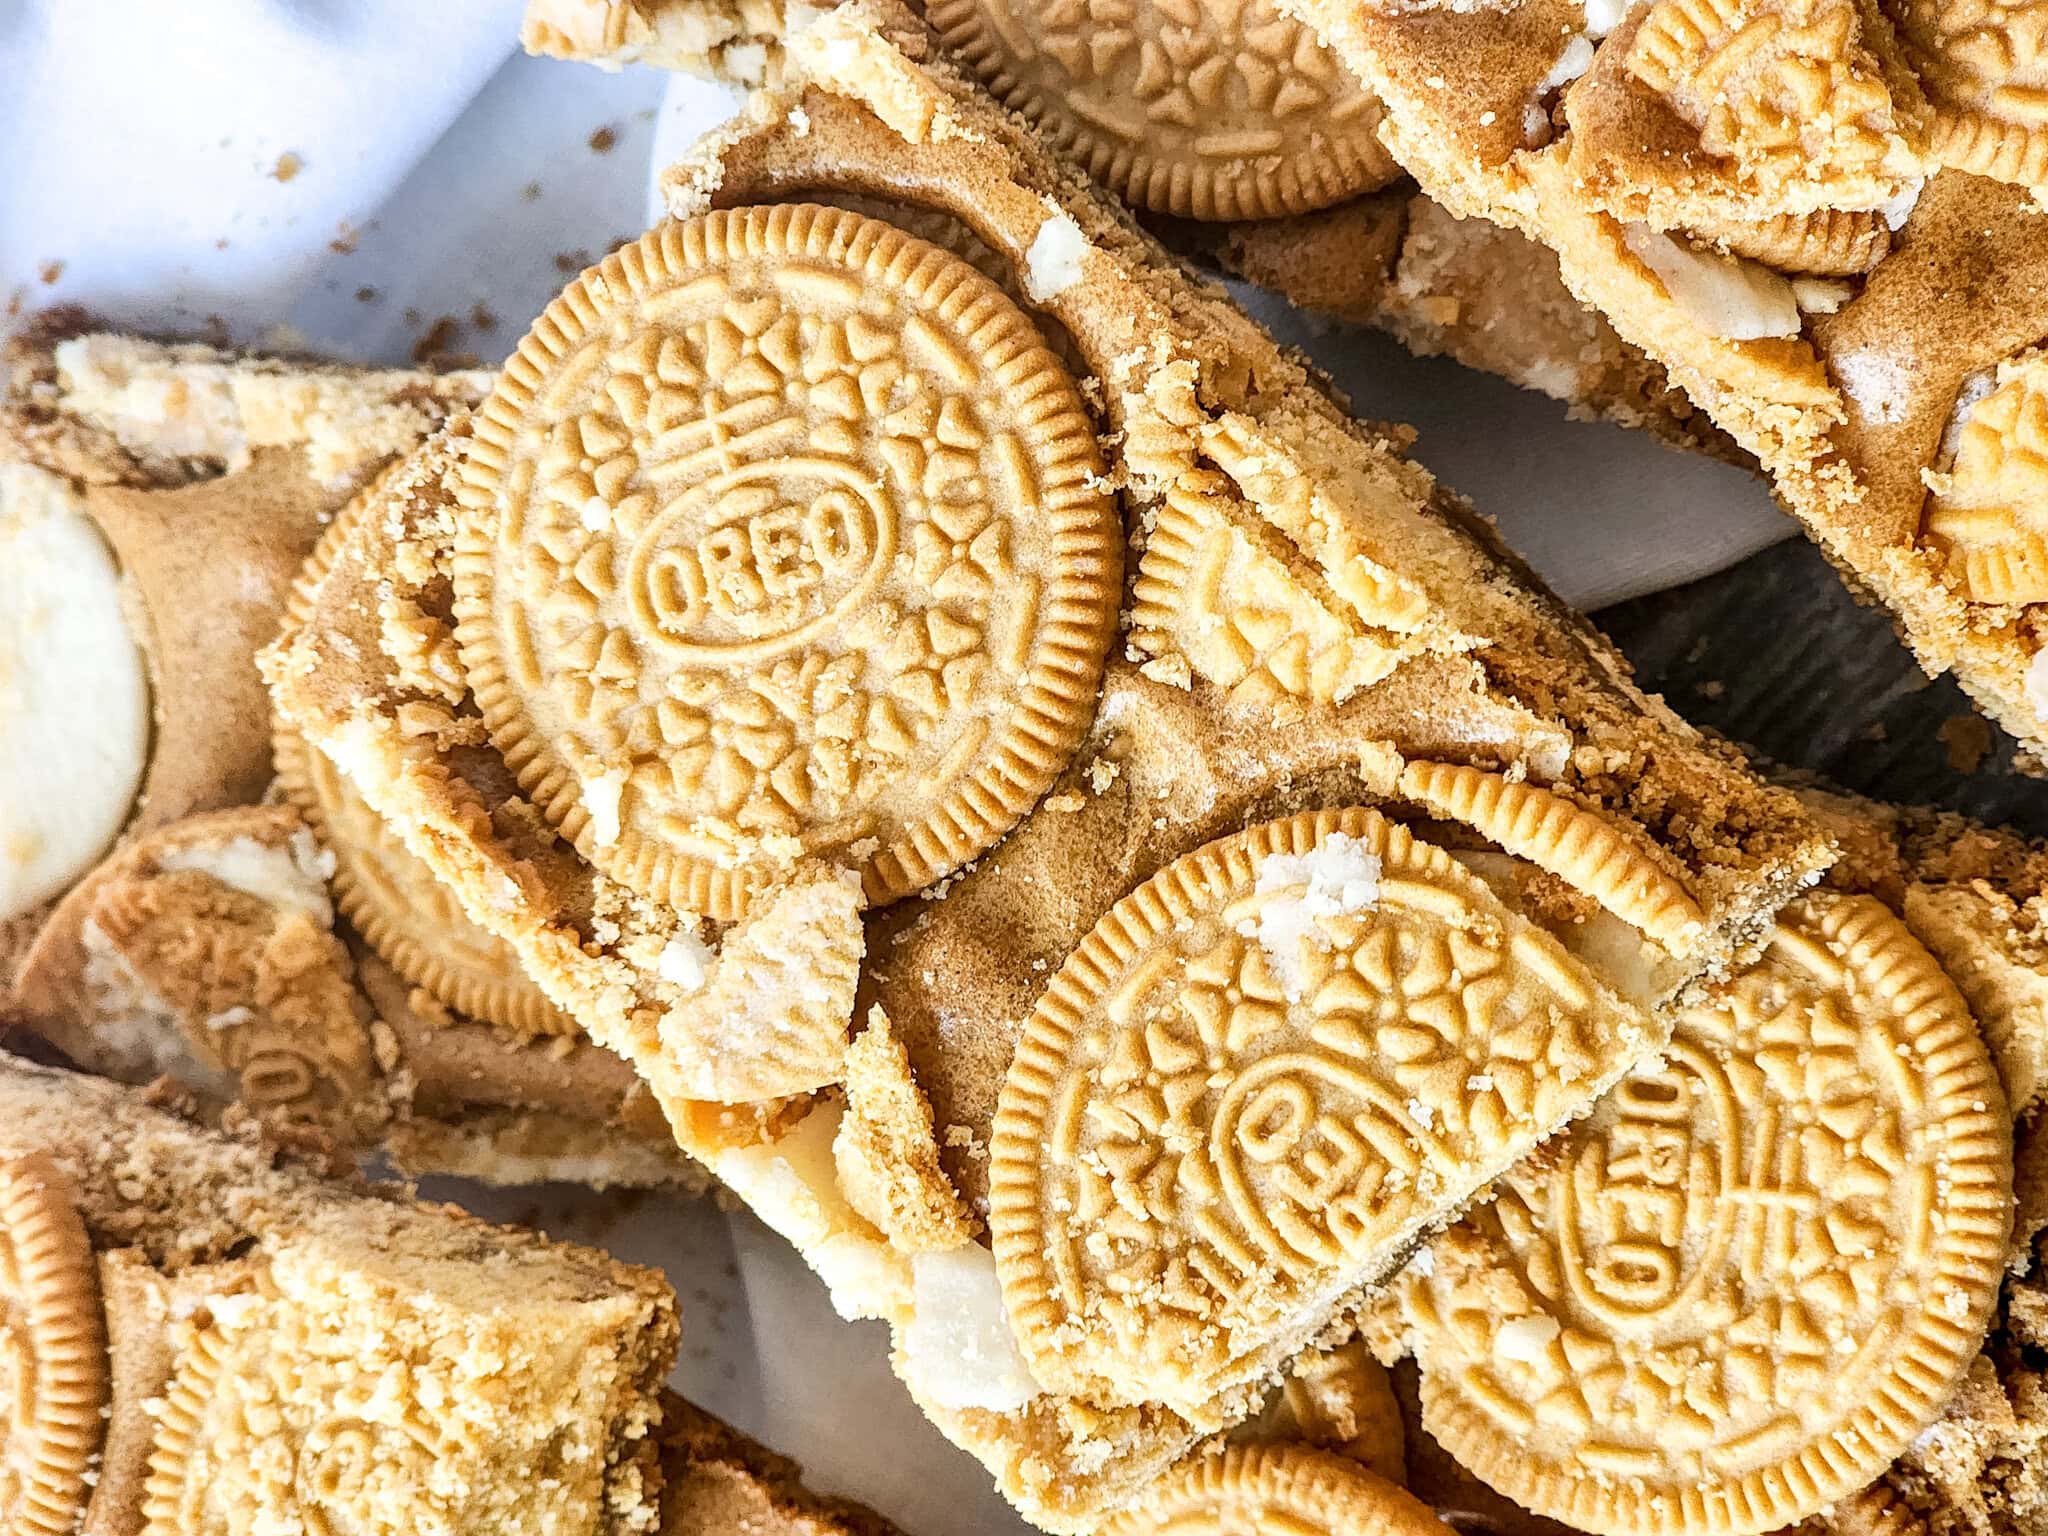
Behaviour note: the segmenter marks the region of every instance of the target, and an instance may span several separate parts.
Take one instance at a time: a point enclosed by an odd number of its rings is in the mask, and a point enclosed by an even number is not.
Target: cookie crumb
[[[372,286],[364,285],[355,290],[354,297],[357,302],[365,304],[376,302],[380,296],[378,290]]]
[[[609,154],[617,145],[617,133],[611,125],[604,125],[595,130],[589,137],[588,146],[592,152],[601,155]]]
[[[460,323],[455,316],[444,314],[436,319],[431,326],[417,341],[412,351],[414,363],[424,364],[448,354],[460,331]]]
[[[495,330],[499,322],[497,315],[485,303],[479,302],[473,306],[470,315],[470,322],[473,328],[481,332],[488,333]]]
[[[338,254],[353,254],[357,248],[359,239],[359,231],[347,220],[342,220],[338,223],[336,236],[329,241],[329,248]]]
[[[1698,683],[1695,690],[1700,696],[1708,700],[1718,700],[1724,697],[1727,691],[1725,683],[1717,679],[1709,679]]]
[[[1948,717],[1939,728],[1938,735],[1945,748],[1949,768],[1959,774],[1974,775],[1991,749],[1992,739],[1989,723],[1975,713]]]
[[[45,286],[55,285],[61,278],[67,265],[63,260],[50,260],[38,265],[38,277]]]
[[[538,201],[542,194],[542,184],[538,181],[533,181],[526,184],[522,189],[520,194],[523,201],[530,202]]]
[[[289,183],[298,176],[304,167],[304,162],[297,153],[287,152],[279,156],[271,173],[272,177],[281,184]]]

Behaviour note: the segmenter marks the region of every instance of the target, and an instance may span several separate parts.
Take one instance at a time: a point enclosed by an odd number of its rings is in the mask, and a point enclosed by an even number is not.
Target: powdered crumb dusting
[[[1330,943],[1319,926],[1320,920],[1367,910],[1378,902],[1382,860],[1351,835],[1335,831],[1306,854],[1274,854],[1262,860],[1256,877],[1255,894],[1268,898],[1260,904],[1255,933],[1288,1001],[1299,1001],[1308,980],[1301,950],[1305,943],[1326,950]]]

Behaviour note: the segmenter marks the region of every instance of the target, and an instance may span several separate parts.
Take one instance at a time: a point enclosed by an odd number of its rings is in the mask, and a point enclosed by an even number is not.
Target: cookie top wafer
[[[66,1536],[84,1509],[91,1469],[104,1433],[102,1414],[108,1391],[104,1325],[91,1246],[64,1180],[47,1159],[33,1154],[0,1162],[0,1338],[0,1401],[5,1407],[7,1429],[0,1457],[0,1527],[10,1536]]]
[[[1881,52],[1891,34],[1874,6],[1851,0],[1652,0],[1618,25],[1566,96],[1572,166],[1588,178],[1588,191],[1617,215],[1710,234],[1723,227],[1834,208],[1866,209],[1881,205],[1923,171],[1920,94],[1902,69],[1894,79]]]
[[[1450,1529],[1414,1496],[1337,1454],[1296,1445],[1233,1448],[1219,1456],[1193,1459],[1154,1486],[1137,1506],[1103,1526],[1103,1536],[1255,1536],[1273,1531],[1302,1536],[1445,1536]]]
[[[1191,1413],[1269,1370],[1309,1338],[1336,1297],[1383,1272],[1432,1212],[1455,1207],[1566,1114],[1576,1095],[1589,1091],[1638,1024],[1556,940],[1507,909],[1449,855],[1363,809],[1302,814],[1222,839],[1176,861],[1113,908],[1054,977],[1026,1025],[993,1128],[991,1231],[1011,1321],[1039,1379],[1117,1402],[1164,1401]]]
[[[1052,780],[1086,723],[1118,597],[1119,525],[1098,484],[1096,441],[1068,378],[1024,315],[966,262],[877,221],[828,207],[776,206],[717,213],[657,229],[588,272],[543,314],[480,412],[464,476],[456,574],[461,657],[496,744],[544,815],[593,864],[640,893],[716,917],[739,916],[752,889],[810,855],[861,866],[871,900],[908,895],[990,845]]]
[[[1324,207],[1386,183],[1396,172],[1375,134],[1380,109],[1306,29],[1266,0],[934,0],[927,15],[945,43],[979,73],[991,90],[1120,195],[1149,210],[1207,220],[1263,218]]]
[[[1805,897],[1785,910],[1762,960],[1685,1014],[1662,1065],[1628,1077],[1557,1150],[1503,1179],[1496,1204],[1438,1239],[1429,1265],[1411,1268],[1402,1294],[1423,1368],[1424,1424],[1464,1465],[1527,1508],[1593,1533],[1756,1532],[1789,1525],[1870,1482],[1936,1416],[1975,1354],[1998,1287],[2012,1200],[2010,1123],[1996,1075],[1960,995],[1906,928],[1871,897]]]

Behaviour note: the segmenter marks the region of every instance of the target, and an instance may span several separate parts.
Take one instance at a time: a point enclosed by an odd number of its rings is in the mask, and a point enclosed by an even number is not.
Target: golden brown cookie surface
[[[0,1400],[7,1412],[5,1448],[0,1454],[0,1527],[11,1536],[60,1536],[72,1530],[87,1498],[91,1469],[104,1433],[102,1414],[108,1391],[106,1344],[94,1260],[81,1220],[59,1172],[41,1155],[0,1162],[0,1339]]]
[[[1299,1536],[1445,1536],[1449,1529],[1409,1493],[1335,1454],[1297,1445],[1234,1448],[1219,1457],[1195,1458],[1157,1484],[1137,1506],[1104,1526],[1105,1536],[1257,1536],[1274,1532]]]
[[[1790,1524],[1870,1482],[1933,1417],[1975,1353],[1996,1293],[2011,1199],[2011,1148],[2003,1098],[1981,1041],[1955,989],[1899,921],[1869,897],[1805,897],[1784,913],[1764,959],[1686,1014],[1660,1068],[1627,1078],[1556,1151],[1506,1177],[1497,1203],[1441,1237],[1403,1291],[1424,1372],[1424,1424],[1466,1466],[1526,1507],[1592,1532],[1759,1531]]]
[[[325,755],[309,747],[289,726],[279,725],[273,749],[281,786],[336,859],[332,884],[338,906],[361,936],[399,974],[460,1015],[524,1034],[577,1034],[575,1022],[551,1004],[520,966],[510,946],[469,922],[452,893],[403,844]]]
[[[2044,21],[2039,7],[2024,0],[1984,0],[1980,3],[1953,4],[1934,0],[1903,0],[1889,9],[1935,109],[1934,151],[1943,163],[1965,171],[2031,186],[2048,179],[2048,56],[2044,56]]]
[[[1376,137],[1379,109],[1303,26],[1285,15],[1273,0],[936,0],[928,14],[945,43],[971,65],[998,95],[1126,199],[1155,211],[1208,220],[1262,218],[1323,208],[1392,180],[1393,164]]]
[[[988,846],[1049,783],[1083,728],[1114,618],[1120,538],[1090,427],[1068,379],[1024,315],[969,265],[888,225],[837,209],[779,205],[715,214],[658,229],[586,274],[538,321],[479,417],[465,479],[456,575],[461,656],[495,742],[543,813],[594,864],[632,888],[690,911],[736,917],[759,881],[811,855],[860,864],[871,900],[911,893]]]
[[[1273,1365],[1331,1301],[1392,1261],[1404,1239],[1560,1119],[1609,1062],[1628,1017],[1550,936],[1506,909],[1450,856],[1367,810],[1306,813],[1224,838],[1178,860],[1115,906],[1056,975],[1028,1021],[993,1130],[991,1231],[1011,1320],[1040,1380],[1083,1385],[1102,1400],[1165,1401],[1194,1411]]]

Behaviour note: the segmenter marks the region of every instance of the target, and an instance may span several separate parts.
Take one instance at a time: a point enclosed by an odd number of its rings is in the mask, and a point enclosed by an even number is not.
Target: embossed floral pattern
[[[821,209],[755,209],[648,236],[589,290],[573,335],[537,330],[507,386],[518,402],[489,418],[497,438],[470,466],[457,638],[497,741],[538,803],[575,824],[579,851],[634,888],[692,910],[735,916],[748,890],[804,856],[871,844],[871,895],[903,895],[992,840],[1058,767],[1039,744],[1077,734],[1107,640],[1116,531],[1075,394],[1024,318],[967,265],[873,221]]]
[[[1495,1205],[1445,1234],[1403,1293],[1419,1339],[1429,1426],[1466,1465],[1535,1511],[1620,1531],[1657,1529],[1681,1501],[1702,1530],[1776,1528],[1869,1481],[1938,1410],[1995,1295],[2010,1194],[2010,1141],[1994,1074],[1959,995],[1902,925],[1871,899],[1822,896],[1787,909],[1765,958],[1686,1014],[1663,1061],[1625,1079],[1551,1157],[1507,1175]]]
[[[941,35],[1013,106],[1040,124],[1117,190],[1150,208],[1201,218],[1255,217],[1310,210],[1379,184],[1393,173],[1374,133],[1380,110],[1305,28],[1267,0],[940,0],[929,11]]]
[[[1110,912],[1051,984],[1031,1020],[1001,1103],[992,1157],[992,1234],[1013,1325],[1041,1380],[1113,1402],[1161,1401],[1201,1416],[1321,1326],[1317,1299],[1369,1276],[1416,1223],[1459,1202],[1625,1059],[1639,1024],[1547,937],[1509,913],[1447,856],[1362,810],[1271,822],[1180,859]],[[1321,892],[1259,877],[1267,859],[1372,858]]]
[[[2033,352],[2002,365],[1980,398],[1959,402],[1952,460],[1938,479],[1927,509],[1926,531],[1971,600],[1988,603],[2022,603],[2048,600],[2048,360]]]

